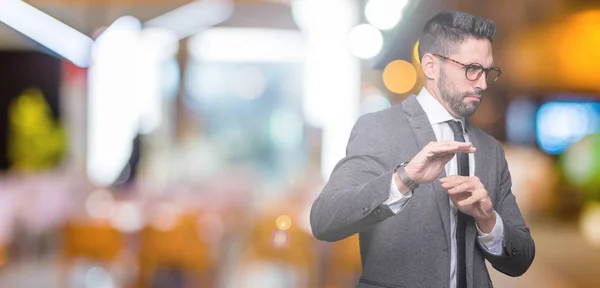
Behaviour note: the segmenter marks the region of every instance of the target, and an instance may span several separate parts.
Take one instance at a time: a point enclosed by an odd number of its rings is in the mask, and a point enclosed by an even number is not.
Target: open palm
[[[473,153],[475,150],[471,143],[467,142],[449,141],[442,141],[440,142],[430,142],[406,165],[406,172],[410,178],[417,183],[429,183],[436,179],[442,171],[447,163],[452,159],[457,152]]]

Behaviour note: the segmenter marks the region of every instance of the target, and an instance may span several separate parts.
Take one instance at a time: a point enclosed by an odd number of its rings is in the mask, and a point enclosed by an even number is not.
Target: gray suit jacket
[[[363,271],[357,287],[450,287],[450,214],[449,200],[446,190],[441,187],[439,181],[420,185],[402,211],[395,215],[387,205],[382,205],[389,197],[393,168],[404,161],[412,159],[428,142],[437,140],[425,113],[413,94],[398,105],[382,111],[361,116],[353,127],[347,147],[346,156],[336,165],[328,182],[312,206],[310,218],[313,235],[321,241],[338,241],[359,232],[361,258]],[[477,149],[475,153],[475,175],[479,177],[488,192],[497,213],[501,216],[504,226],[503,250],[501,256],[494,256],[481,249],[476,242],[477,233],[473,218],[469,217],[466,232],[467,287],[492,287],[485,262],[486,258],[498,271],[511,276],[520,276],[528,269],[534,258],[535,250],[534,243],[511,191],[511,179],[503,149],[499,141],[467,122],[466,129],[472,142]],[[444,171],[438,179],[446,176]]]

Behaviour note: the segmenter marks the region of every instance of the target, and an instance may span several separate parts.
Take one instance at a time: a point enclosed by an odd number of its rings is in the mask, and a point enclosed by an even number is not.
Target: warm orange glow
[[[413,65],[403,60],[396,60],[389,63],[385,68],[383,72],[383,81],[387,89],[395,93],[401,94],[407,92],[411,90],[415,84],[417,80],[417,74],[415,69]]]
[[[598,87],[598,75],[600,75],[600,55],[597,50],[600,50],[600,10],[590,10],[573,16],[563,23],[560,42],[556,45],[557,49],[556,54],[559,55],[559,65],[558,70],[562,71],[563,81],[573,83],[579,83],[583,86],[594,86]]]
[[[285,215],[280,215],[276,220],[276,225],[279,230],[281,230],[285,231],[289,229],[292,223],[291,219],[289,216]]]
[[[419,56],[418,49],[419,41],[417,40],[413,48],[413,54],[412,52],[413,60],[413,65],[414,63],[416,67],[420,68],[421,62],[420,62],[421,60]]]
[[[600,10],[588,10],[568,17],[561,21],[532,27],[509,38],[505,47],[507,64],[505,71],[507,79],[514,85],[521,88],[534,89],[600,91],[600,84],[596,75],[600,75],[600,51]]]
[[[419,57],[418,49],[419,45],[419,41],[417,40],[413,48],[412,59],[412,63],[415,69],[416,69],[417,77],[416,82],[411,91],[410,92],[414,94],[418,94],[422,88],[424,84],[425,76],[424,78],[424,73],[421,66],[421,60]]]

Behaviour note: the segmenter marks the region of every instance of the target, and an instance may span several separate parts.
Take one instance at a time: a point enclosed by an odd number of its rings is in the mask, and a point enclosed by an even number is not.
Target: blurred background
[[[488,91],[472,122],[503,142],[513,179],[513,190],[536,242],[536,259],[526,275],[513,279],[492,270],[492,277],[497,287],[600,287],[600,69],[600,5],[599,1],[567,0],[478,1],[474,0],[146,0],[0,0],[0,249],[0,287],[354,287],[361,270],[356,235],[336,243],[317,242],[311,235],[308,220],[309,209],[338,160],[344,156],[350,129],[360,115],[393,106],[422,88],[423,78],[416,54],[417,38],[426,20],[444,9],[458,9],[495,20],[499,31],[493,42],[495,63],[504,74]]]

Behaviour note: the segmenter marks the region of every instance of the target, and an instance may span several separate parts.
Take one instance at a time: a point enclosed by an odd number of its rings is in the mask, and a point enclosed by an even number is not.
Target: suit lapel
[[[437,141],[433,130],[427,116],[414,95],[410,95],[406,100],[402,102],[403,109],[409,116],[408,121],[418,145],[419,150],[432,141]],[[445,177],[446,177],[445,169],[442,169],[442,173],[431,183],[427,184],[433,192],[434,197],[436,201],[448,242],[448,247],[450,247],[450,216],[449,197],[445,189],[442,188],[439,179]]]

